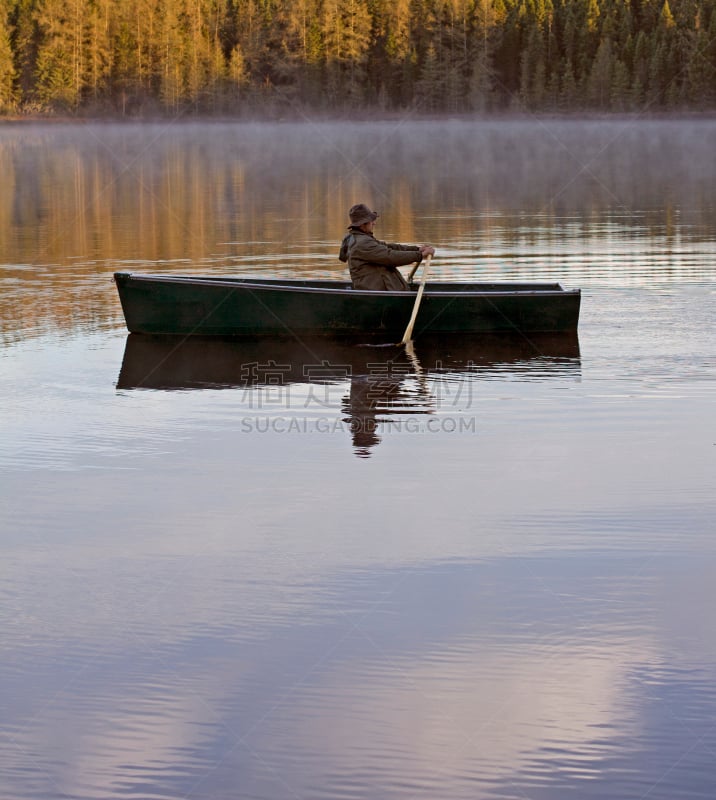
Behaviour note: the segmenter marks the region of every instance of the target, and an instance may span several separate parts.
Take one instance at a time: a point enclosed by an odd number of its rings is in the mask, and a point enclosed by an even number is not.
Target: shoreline
[[[302,113],[276,115],[272,114],[236,115],[186,114],[117,115],[113,114],[86,115],[23,114],[0,116],[0,127],[33,124],[70,125],[101,124],[118,124],[122,125],[141,124],[281,124],[349,123],[353,124],[401,122],[407,120],[415,123],[438,122],[482,122],[573,121],[595,122],[616,121],[702,121],[716,120],[716,110],[695,111],[683,110],[668,111],[650,111],[610,112],[580,111],[506,112],[422,114],[410,112],[362,112],[351,114],[306,111]]]

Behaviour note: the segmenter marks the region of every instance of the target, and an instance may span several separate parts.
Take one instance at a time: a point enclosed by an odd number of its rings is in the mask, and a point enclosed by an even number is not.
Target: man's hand
[[[435,248],[429,245],[423,245],[419,247],[423,257],[424,258],[429,255],[434,257],[435,253]]]

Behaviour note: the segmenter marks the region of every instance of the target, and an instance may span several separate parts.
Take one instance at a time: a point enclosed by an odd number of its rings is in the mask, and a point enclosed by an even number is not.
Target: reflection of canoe
[[[283,338],[235,339],[216,337],[151,336],[130,334],[127,338],[123,362],[117,384],[117,388],[178,389],[212,387],[218,388],[285,385],[291,383],[337,383],[363,376],[394,378],[415,372],[416,360],[410,360],[403,347],[371,347],[349,340],[334,341],[324,338],[287,339]],[[416,343],[415,354],[419,368],[426,374],[447,373],[483,373],[490,376],[512,374],[528,379],[564,375],[578,376],[580,367],[578,338],[575,332],[558,334],[487,334],[459,337],[424,337]]]
[[[405,330],[414,304],[414,292],[375,292],[352,290],[350,283],[336,281],[281,280],[168,276],[114,273],[128,329],[136,333],[175,334],[273,336],[280,335],[377,336],[386,341],[399,341]],[[577,330],[581,290],[564,290],[559,283],[511,283],[427,283],[415,331],[416,338],[426,334],[443,334],[509,331],[546,332]]]

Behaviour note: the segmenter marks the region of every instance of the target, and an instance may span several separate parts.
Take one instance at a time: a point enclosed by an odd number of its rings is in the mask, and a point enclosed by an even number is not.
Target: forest
[[[0,0],[0,115],[53,114],[131,116],[188,113],[223,115],[374,112],[475,113],[506,111],[572,112],[699,111],[716,109],[716,0]]]

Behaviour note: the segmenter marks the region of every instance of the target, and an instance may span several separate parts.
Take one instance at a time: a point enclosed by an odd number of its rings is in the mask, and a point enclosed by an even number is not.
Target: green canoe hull
[[[388,341],[401,339],[409,321],[415,300],[415,292],[374,292],[353,290],[348,283],[336,281],[301,281],[167,276],[114,273],[128,330],[133,333],[182,335],[251,336],[283,336],[287,335],[344,337],[367,336]],[[581,290],[565,290],[557,283],[427,283],[413,334],[416,339],[423,335],[495,332],[556,332],[577,330]]]

